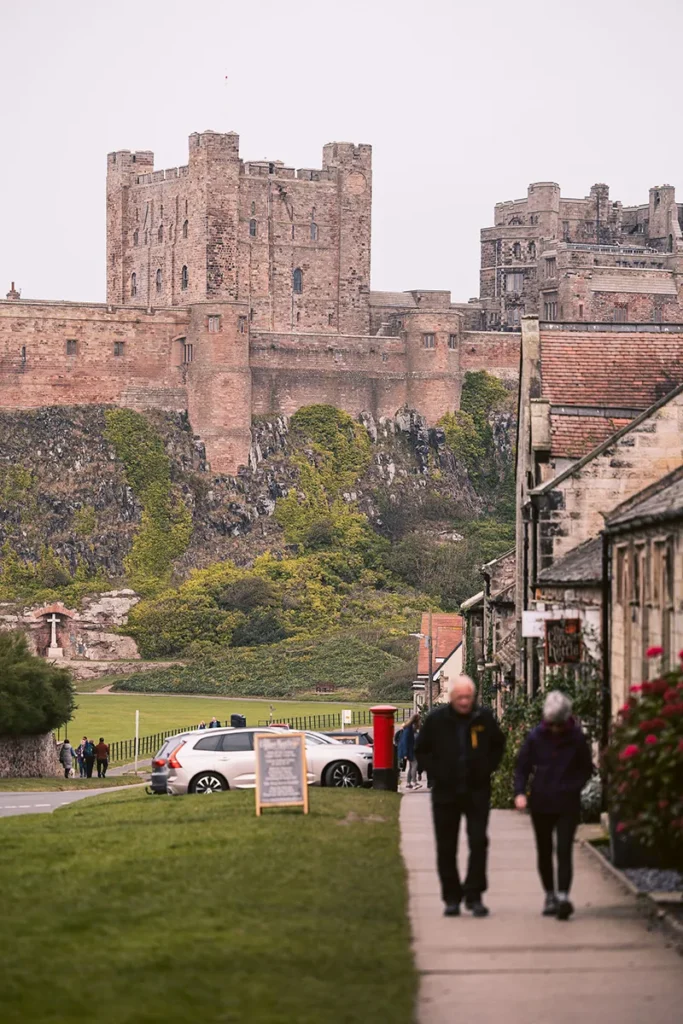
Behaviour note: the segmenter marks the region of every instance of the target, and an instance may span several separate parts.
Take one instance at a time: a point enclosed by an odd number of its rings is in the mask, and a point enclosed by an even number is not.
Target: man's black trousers
[[[575,810],[560,814],[541,814],[532,812],[531,817],[536,839],[538,869],[545,892],[554,892],[553,843],[553,832],[556,832],[557,874],[557,892],[568,893],[572,882],[572,849],[575,833],[579,822],[580,812]]]
[[[106,778],[106,773],[108,766],[108,759],[97,759],[97,767],[98,777]]]
[[[459,903],[463,897],[474,900],[487,890],[487,860],[488,840],[487,831],[490,806],[490,790],[477,790],[446,800],[441,793],[438,801],[432,800],[432,809],[437,849],[437,863],[443,899],[445,903]],[[463,886],[461,883],[457,863],[458,840],[461,817],[465,817],[469,847],[468,872]]]
[[[86,778],[91,778],[95,761],[95,756],[85,756],[86,774]]]

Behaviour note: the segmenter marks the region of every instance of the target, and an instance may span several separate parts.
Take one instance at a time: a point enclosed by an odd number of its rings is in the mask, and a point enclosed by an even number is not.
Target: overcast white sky
[[[105,296],[105,156],[114,149],[152,149],[157,169],[187,163],[187,135],[196,130],[237,131],[243,159],[279,159],[296,167],[320,166],[322,144],[329,141],[365,142],[373,145],[374,184],[372,287],[377,289],[448,288],[459,301],[478,294],[478,228],[491,224],[494,202],[523,196],[530,181],[556,180],[568,196],[585,196],[593,182],[609,182],[612,196],[630,204],[646,201],[649,186],[666,182],[677,185],[683,201],[683,133],[680,126],[680,45],[683,38],[683,0],[576,0],[565,4],[547,0],[261,0],[0,0],[0,94],[3,98],[4,143],[0,161],[0,289],[3,296],[13,278],[25,297],[102,301]]]

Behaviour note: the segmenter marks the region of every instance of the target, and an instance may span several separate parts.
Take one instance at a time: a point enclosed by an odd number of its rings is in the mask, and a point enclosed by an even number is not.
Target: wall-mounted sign
[[[577,619],[558,619],[554,620],[547,620],[545,624],[545,665],[554,666],[579,663],[581,661],[582,643],[581,621]]]
[[[305,735],[301,732],[255,734],[256,770],[256,814],[260,815],[263,807],[276,806],[302,806],[305,814],[309,811],[305,740]]]

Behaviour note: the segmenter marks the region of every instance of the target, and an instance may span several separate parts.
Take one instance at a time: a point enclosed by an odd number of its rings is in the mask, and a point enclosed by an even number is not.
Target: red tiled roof
[[[551,439],[553,457],[581,458],[604,441],[618,430],[632,421],[622,418],[606,418],[597,416],[551,415]]]
[[[554,404],[600,407],[607,406],[644,410],[683,381],[683,333],[651,333],[646,330],[629,332],[573,332],[542,328],[541,333],[542,397]]]
[[[462,642],[463,628],[462,615],[451,613],[433,613],[432,618],[432,634],[434,646],[433,663],[433,671],[437,670],[440,665],[458,646]],[[427,676],[429,671],[429,653],[426,639],[420,638],[418,661],[418,676]],[[420,632],[426,637],[429,631],[429,613],[423,613]]]

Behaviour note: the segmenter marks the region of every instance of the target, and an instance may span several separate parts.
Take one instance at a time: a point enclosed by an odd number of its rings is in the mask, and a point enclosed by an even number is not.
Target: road
[[[70,793],[65,791],[49,792],[0,792],[0,818],[17,815],[36,813],[49,813],[60,807],[64,806],[84,798],[105,793],[124,791],[131,787],[112,787],[104,789],[92,789],[75,791]]]

